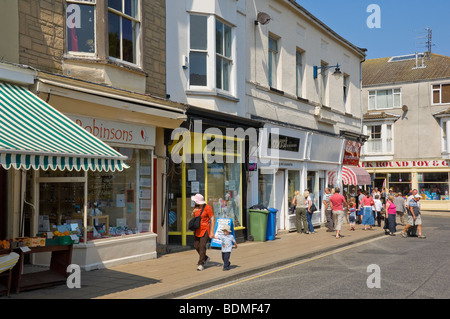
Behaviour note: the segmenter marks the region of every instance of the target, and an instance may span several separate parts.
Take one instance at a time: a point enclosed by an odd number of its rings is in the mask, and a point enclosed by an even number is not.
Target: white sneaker
[[[204,270],[204,266],[202,265],[198,265],[197,270],[199,271],[203,271]]]

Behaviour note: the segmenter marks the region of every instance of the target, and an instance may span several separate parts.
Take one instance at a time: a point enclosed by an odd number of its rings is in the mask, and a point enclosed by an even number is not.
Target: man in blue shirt
[[[422,223],[420,211],[420,206],[419,201],[422,197],[418,194],[415,194],[412,199],[411,198],[407,204],[408,206],[407,210],[408,216],[408,224],[406,225],[404,230],[402,231],[401,235],[406,238],[407,236],[406,232],[409,228],[413,226],[417,226],[418,234],[418,238],[424,239],[426,237],[422,235]]]

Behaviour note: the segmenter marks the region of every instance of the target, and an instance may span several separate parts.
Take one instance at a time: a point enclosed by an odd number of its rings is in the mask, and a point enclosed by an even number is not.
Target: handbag
[[[192,218],[189,223],[188,228],[190,230],[194,231],[200,227],[201,220],[201,216],[205,207],[205,205],[204,205],[199,216]]]

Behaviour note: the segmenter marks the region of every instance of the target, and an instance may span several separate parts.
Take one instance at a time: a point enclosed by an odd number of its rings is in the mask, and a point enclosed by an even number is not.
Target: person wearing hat
[[[422,222],[421,218],[419,200],[421,199],[421,195],[420,195],[416,193],[410,201],[409,199],[407,211],[408,213],[408,223],[405,227],[403,231],[401,233],[402,237],[407,237],[407,233],[408,228],[412,227],[416,225],[417,225],[418,237],[422,239],[426,238],[426,237],[422,235]]]
[[[215,219],[213,211],[211,207],[207,205],[202,194],[197,194],[191,197],[191,200],[195,202],[195,206],[191,215],[193,218],[199,216],[201,213],[201,218],[200,227],[194,231],[194,247],[199,255],[199,259],[197,265],[197,270],[200,271],[204,270],[205,267],[210,258],[206,254],[206,246],[210,237],[211,237],[214,232]]]
[[[211,237],[221,241],[221,246],[223,265],[223,270],[226,271],[230,269],[230,259],[232,248],[238,248],[237,243],[234,237],[231,233],[231,229],[229,225],[227,224],[222,227],[222,234],[219,235],[215,237],[216,236]]]

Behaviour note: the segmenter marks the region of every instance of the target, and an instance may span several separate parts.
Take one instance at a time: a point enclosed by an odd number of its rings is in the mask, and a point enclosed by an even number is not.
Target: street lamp
[[[342,73],[340,69],[340,67],[338,63],[337,65],[333,66],[324,66],[318,67],[320,66],[315,66],[313,67],[314,75],[314,79],[317,79],[318,75],[318,71],[320,70],[322,72],[330,68],[335,68],[333,75],[338,76],[340,76]]]

